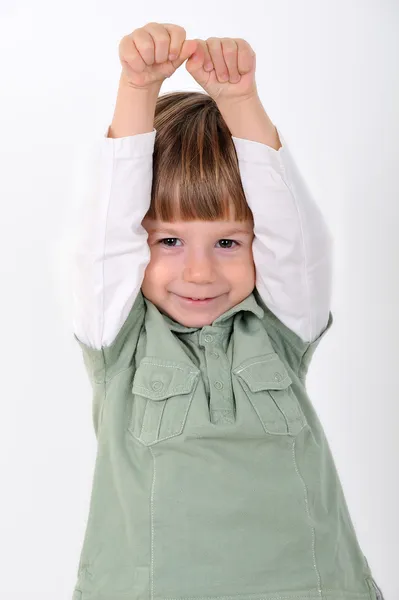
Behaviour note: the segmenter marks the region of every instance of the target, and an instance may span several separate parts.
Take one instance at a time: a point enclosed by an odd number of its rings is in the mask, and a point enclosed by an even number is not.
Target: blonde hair
[[[158,219],[171,222],[177,220],[217,220],[234,219],[238,221],[253,220],[252,213],[247,203],[242,185],[236,151],[230,132],[214,100],[207,94],[200,92],[186,92],[176,91],[160,95],[157,100],[154,121],[154,126],[157,132],[155,140],[153,159],[153,176],[150,207],[146,216],[152,219]]]

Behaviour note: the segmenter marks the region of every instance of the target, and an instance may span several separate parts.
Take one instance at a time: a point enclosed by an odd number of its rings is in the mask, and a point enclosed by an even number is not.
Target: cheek
[[[174,269],[174,264],[167,256],[162,256],[160,252],[156,249],[151,249],[151,254],[150,261],[146,269],[145,274],[146,278],[151,281],[160,283],[166,279],[170,278],[173,273]]]
[[[255,275],[255,268],[253,260],[251,256],[246,256],[236,260],[224,263],[223,267],[221,271],[226,279],[228,279],[232,282],[236,283],[240,283],[244,286],[250,285],[254,285]]]

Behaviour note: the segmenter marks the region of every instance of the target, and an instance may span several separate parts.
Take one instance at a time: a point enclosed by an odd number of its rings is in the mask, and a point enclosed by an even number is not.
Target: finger
[[[220,38],[211,37],[206,40],[208,48],[215,70],[217,78],[219,82],[224,82],[228,81],[229,77],[227,66],[224,59],[221,42]]]
[[[168,58],[170,42],[170,36],[168,30],[159,23],[151,22],[146,25],[145,29],[152,37],[154,41],[155,51],[155,58],[154,63],[159,64],[166,62]]]
[[[204,72],[204,58],[205,60],[204,42],[198,39],[194,41],[196,45],[195,50],[190,56],[186,64],[186,69],[196,80],[201,85],[205,84],[209,77],[208,73]]]
[[[234,38],[238,48],[238,70],[240,74],[244,74],[249,72],[253,68],[253,64],[255,59],[255,53],[249,44],[244,40],[240,38]]]
[[[179,56],[182,49],[183,44],[186,38],[186,32],[184,28],[180,26],[174,24],[168,23],[163,23],[164,28],[168,31],[170,38],[170,43],[168,59],[172,61],[176,60]]]
[[[145,64],[149,66],[154,63],[155,55],[155,49],[154,40],[152,36],[143,28],[139,28],[133,33],[134,38],[134,42],[137,49]]]
[[[184,40],[180,53],[177,59],[171,61],[174,68],[177,69],[187,60],[188,66],[186,65],[187,70],[190,70],[190,64],[193,62],[192,57],[197,54],[197,48],[198,44],[197,44],[196,40]]]
[[[169,55],[169,59],[172,63],[175,69],[176,69],[195,52],[197,45],[196,40],[186,40],[186,31],[182,28],[179,27],[180,31],[175,31],[176,26],[172,24],[165,24],[165,26],[168,30],[171,37],[171,41]],[[170,58],[170,54],[177,55],[177,58],[173,59]]]
[[[184,60],[189,59],[195,54],[199,57],[198,63],[204,62],[201,53],[203,51],[198,39],[192,40],[186,40],[184,41],[180,57],[181,55],[181,62],[184,62]]]
[[[222,38],[221,42],[224,58],[229,74],[229,81],[233,83],[238,83],[241,79],[240,75],[238,71],[238,48],[237,44],[234,39],[228,38]]]
[[[122,61],[126,63],[130,66],[137,72],[141,72],[145,70],[146,64],[143,59],[135,43],[133,34],[129,34],[122,39],[119,46],[119,56]]]
[[[198,40],[201,45],[202,49],[204,53],[204,67],[205,71],[209,72],[213,70],[214,66],[211,57],[207,44],[204,40]]]
[[[211,71],[214,67],[207,45],[205,41],[201,39],[195,39],[198,44],[195,54],[198,56],[197,66],[200,66],[207,71]]]

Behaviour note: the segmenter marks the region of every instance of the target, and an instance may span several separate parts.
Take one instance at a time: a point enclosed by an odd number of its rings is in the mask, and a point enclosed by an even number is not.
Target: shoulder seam
[[[288,337],[282,336],[277,326],[272,320],[267,317],[266,318],[268,322],[276,333],[281,335],[282,339],[290,346],[292,350],[300,355],[300,357],[299,364],[297,369],[293,370],[300,379],[302,378],[299,374],[302,364],[303,358],[308,349],[311,343],[307,342],[303,342],[307,345],[305,350],[301,355],[301,351],[290,341]]]

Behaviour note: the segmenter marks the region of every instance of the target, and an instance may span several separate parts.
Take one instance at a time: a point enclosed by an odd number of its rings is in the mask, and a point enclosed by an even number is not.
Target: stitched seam
[[[292,387],[290,387],[287,391],[287,392],[292,398],[293,403],[295,407],[296,412],[298,416],[297,418],[302,420],[302,418],[306,424],[307,422],[306,418],[304,415],[299,401],[295,395],[292,389]]]
[[[283,366],[285,371],[285,368],[278,356],[277,353],[272,353],[276,355],[270,358],[271,359],[266,359],[255,361],[241,368],[234,370],[234,373],[238,374],[252,366],[258,364],[274,362],[278,363],[279,367]],[[276,382],[274,380],[260,380],[257,385],[270,384],[276,385]],[[283,384],[287,381],[286,380],[290,381],[290,377],[287,373],[282,380],[277,383]],[[255,389],[254,387],[253,391],[258,391],[263,388]],[[275,389],[280,389],[279,387]]]
[[[288,337],[281,333],[277,325],[277,324],[274,323],[272,319],[268,319],[268,322],[275,331],[280,337],[281,334],[284,340],[291,348],[296,353],[300,352],[300,349],[292,343],[292,342]],[[300,367],[304,355],[308,349],[310,345],[310,342],[307,342],[307,346],[301,357],[299,364]],[[293,370],[298,376],[299,366],[297,372],[294,368]]]
[[[255,600],[315,600],[316,596],[311,592],[306,592],[303,594],[298,595],[294,592],[296,595],[283,596],[279,595],[272,595],[268,594],[267,596],[251,595],[253,596],[244,595],[245,600],[250,600],[252,597]],[[343,598],[342,593],[345,594],[345,600],[349,600],[346,596],[359,598],[359,600],[370,600],[370,594],[362,592],[352,592],[344,590],[330,589],[326,589],[323,591],[334,593],[333,599],[337,600],[337,592],[339,595],[339,600]],[[231,596],[193,597],[165,598],[162,595],[162,600],[234,600],[237,598],[243,598],[243,593]],[[109,600],[109,595],[105,596],[101,595],[101,596],[96,595],[95,600]],[[131,593],[120,595],[120,598],[127,600],[131,600]],[[93,596],[90,596],[90,600],[94,600]]]
[[[147,361],[144,362],[140,364],[143,365],[151,365],[166,368],[178,369],[182,371],[184,371],[184,369],[183,368],[176,365],[164,365],[160,363],[157,363],[145,360]]]
[[[140,429],[139,436],[141,438],[144,425],[146,414],[147,409],[148,405],[148,400],[147,398],[146,403],[144,409],[143,415],[142,417],[142,421]],[[132,426],[132,431],[134,427],[134,425],[133,420],[131,424]]]
[[[283,435],[285,436],[290,435],[288,431],[286,432],[277,432],[271,431],[266,428],[266,423],[275,424],[275,423],[279,424],[281,422],[275,419],[273,420],[269,420],[265,421],[260,414],[258,410],[254,404],[249,394],[247,389],[247,385],[244,386],[244,391],[250,403],[258,416],[264,430],[267,434],[274,435]],[[276,408],[281,412],[282,412],[280,408],[276,404]],[[287,425],[287,420],[284,414],[283,415],[284,419]]]
[[[266,594],[268,596],[262,596],[258,594],[241,594],[226,596],[216,596],[206,597],[202,596],[171,598],[164,598],[162,595],[162,600],[234,600],[237,598],[244,598],[246,600],[251,600],[252,598],[255,600],[315,600],[316,596],[311,590],[303,593],[293,592],[293,594],[287,596]],[[324,592],[332,592],[334,600],[337,600],[339,593],[339,600],[343,598],[342,594],[345,594],[345,600],[350,600],[346,597],[355,598],[359,598],[359,600],[370,600],[370,593],[348,591],[344,589],[329,589],[325,588]],[[110,600],[109,595],[105,596],[96,594],[95,599],[91,595],[89,600]],[[131,593],[121,594],[120,597],[127,600],[131,600]]]
[[[125,371],[130,370],[134,367],[131,365],[128,367],[124,367],[122,368],[111,376],[108,380],[105,381],[109,382],[113,380],[116,376]]]
[[[310,348],[313,343],[317,341],[315,340],[314,341],[314,342],[309,342],[307,347],[305,351],[303,353],[300,360],[298,371],[298,377],[304,382],[306,377],[307,369],[308,368],[304,363],[306,355]],[[318,340],[319,343],[321,341],[319,340]],[[300,371],[303,370],[303,372]]]
[[[148,443],[145,442],[137,436],[134,432],[133,422],[132,421],[128,429],[135,439],[139,441],[143,446],[149,447],[158,443],[177,436],[181,434],[182,432],[187,418],[188,412],[191,406],[193,397],[196,390],[195,386],[189,398],[180,429],[176,432],[174,432],[170,435],[162,438],[157,438],[155,441]],[[166,406],[166,401],[165,401],[161,417],[161,419]],[[142,424],[140,432],[140,437],[142,432],[143,423]],[[148,400],[147,402],[145,411],[148,405]],[[160,419],[159,427],[160,427],[161,421]],[[143,421],[144,423],[144,414],[143,416]]]
[[[125,371],[129,370],[133,368],[131,364],[130,366],[121,368],[120,370],[115,373],[107,380],[108,382],[121,373]],[[197,371],[190,371],[190,374],[197,374]],[[104,357],[104,352],[102,349],[103,359]],[[181,368],[179,367],[170,367],[173,368]],[[160,365],[156,365],[154,366],[158,366]],[[104,362],[105,364],[105,359]],[[101,382],[96,382],[99,383]]]
[[[158,438],[153,442],[149,445],[153,445],[161,441],[163,441],[171,438],[181,434],[183,430],[187,417],[189,409],[190,409],[194,393],[196,388],[194,388],[189,399],[184,415],[180,429],[176,432],[175,432],[168,436],[162,438]],[[164,407],[165,410],[166,405],[166,401]],[[162,413],[163,414],[164,410]]]
[[[192,380],[190,383],[184,384],[179,384],[174,388],[171,389],[167,391],[167,394],[173,395],[174,392],[181,392],[185,389],[187,394],[190,390],[190,386],[192,385]],[[134,388],[140,390],[146,391],[151,393],[152,396],[157,397],[151,389],[147,387],[143,386],[139,384],[135,384]],[[158,397],[162,397],[161,393]]]
[[[254,385],[250,386],[251,390],[255,392],[259,391],[263,389],[262,387],[256,387],[259,386],[261,386],[265,384],[269,384],[276,385],[276,382],[272,380],[260,380],[262,381],[257,382],[257,386],[256,386]],[[277,383],[281,384],[280,385],[285,383],[287,379],[288,382],[288,377],[285,377],[284,379]],[[268,389],[272,389],[281,390],[280,386],[275,388],[265,388]],[[246,379],[244,378],[242,377],[242,379]]]
[[[309,507],[308,496],[308,492],[306,484],[304,480],[299,471],[296,461],[295,452],[296,439],[294,437],[292,447],[292,455],[294,467],[296,472],[302,483],[304,489],[304,493],[305,503],[307,515],[309,520],[311,519]],[[311,525],[312,539],[312,545],[313,565],[316,573],[318,585],[318,589],[319,595],[321,600],[323,599],[323,593],[321,587],[321,580],[319,571],[317,567],[315,552],[315,529],[313,525]]]
[[[141,366],[147,365],[151,365],[159,367],[166,368],[178,369],[184,372],[184,371],[188,371],[189,374],[197,374],[198,372],[197,370],[193,370],[188,367],[181,367],[176,364],[170,365],[166,365],[161,362],[153,362],[148,360],[144,360],[140,365]]]
[[[305,592],[305,594],[284,596],[278,595],[267,595],[264,600],[314,600],[315,597],[313,593]],[[163,598],[163,600],[233,600],[238,597],[242,598],[243,594],[237,594],[239,595],[222,596],[200,597]],[[369,600],[369,594],[364,592],[348,592],[345,590],[329,589],[325,589],[326,592],[332,592],[335,594],[340,594],[342,592],[351,596],[358,596],[367,600]],[[254,595],[250,596],[248,595],[244,595],[245,598],[255,598],[255,600],[263,600],[262,596]],[[316,593],[320,592],[318,589]]]
[[[156,477],[156,459],[151,447],[149,445],[149,450],[152,456],[153,460],[153,477],[151,489],[150,505],[151,525],[150,523],[151,531],[151,542],[150,553],[151,557],[150,568],[150,579],[151,583],[150,590],[150,596],[151,600],[153,600],[154,596],[154,493]]]
[[[156,432],[156,440],[158,441],[160,440],[160,436],[161,426],[165,411],[166,407],[166,402],[163,402],[161,406],[161,412],[157,427]],[[148,406],[148,402],[147,400],[147,404]]]
[[[237,370],[236,371],[236,372],[240,372],[245,369],[256,364],[269,363],[274,361],[275,362],[281,363],[280,359],[278,357],[277,353],[273,353],[274,356],[270,357],[270,359],[265,358],[265,359],[260,360],[252,362],[241,368]]]
[[[265,384],[271,384],[276,385],[276,381],[272,380],[259,380],[256,385],[250,386],[253,392],[254,391],[258,391],[263,388],[260,387],[258,388],[255,386],[261,386]],[[235,374],[239,374],[243,371],[244,371],[251,366],[255,364],[259,364],[264,361],[259,361],[259,363],[252,363],[249,365],[241,369],[237,370],[234,371]],[[289,375],[285,375],[285,376],[281,381],[277,382],[278,384],[282,385],[286,383],[287,381],[291,381]],[[246,381],[245,377],[241,375],[240,377]],[[275,389],[282,389],[279,387],[275,387],[277,388],[272,388]]]

